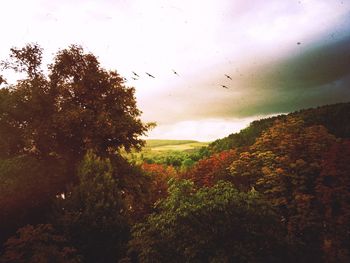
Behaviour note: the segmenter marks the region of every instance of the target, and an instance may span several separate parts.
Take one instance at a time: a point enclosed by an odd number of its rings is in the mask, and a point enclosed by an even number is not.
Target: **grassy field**
[[[151,140],[146,140],[146,144],[140,152],[134,151],[128,153],[124,152],[123,154],[127,159],[136,164],[141,164],[145,162],[152,163],[171,165],[178,167],[183,166],[181,165],[190,159],[197,158],[195,153],[199,152],[202,147],[206,146],[211,142],[200,142],[192,140],[157,140],[153,139]]]
[[[200,142],[192,140],[157,140],[153,139],[151,140],[146,140],[146,145],[145,150],[158,151],[185,151],[194,149],[209,145],[209,142]]]

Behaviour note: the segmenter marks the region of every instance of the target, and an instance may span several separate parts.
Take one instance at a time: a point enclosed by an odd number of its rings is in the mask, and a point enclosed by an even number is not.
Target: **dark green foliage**
[[[113,176],[118,182],[118,187],[122,193],[123,200],[125,201],[127,208],[127,216],[131,223],[139,221],[147,214],[150,213],[150,198],[153,193],[151,193],[152,185],[152,181],[150,177],[145,174],[141,167],[135,165],[131,165],[128,160],[125,159],[120,156],[111,156],[110,161],[113,168]]]
[[[142,156],[137,156],[132,154],[127,157],[132,161],[136,163],[138,162],[142,163],[143,162],[150,164],[161,164],[165,165],[172,166],[177,169],[186,169],[190,167],[197,161],[202,158],[199,155],[199,150],[194,150],[189,152],[187,151],[169,151],[149,152],[145,152],[140,155]]]
[[[64,188],[65,178],[61,176],[65,174],[62,163],[52,160],[41,161],[29,156],[21,156],[10,159],[0,160],[0,228],[1,242],[10,234],[14,234],[16,229],[29,223],[34,224],[44,222],[46,214],[49,210],[52,200],[58,192]]]
[[[64,236],[60,235],[51,225],[45,224],[47,225],[38,225],[34,227],[30,225],[19,229],[16,236],[11,237],[5,244],[4,254],[1,256],[0,261],[4,263],[77,263],[82,262],[80,257],[77,253],[76,249],[69,246],[69,244]]]
[[[285,245],[278,218],[266,202],[261,199],[257,192],[251,192],[247,193],[239,192],[229,183],[220,183],[211,188],[202,188],[197,191],[193,188],[193,184],[188,181],[173,181],[169,189],[170,195],[161,205],[159,214],[150,215],[146,222],[136,225],[133,230],[133,238],[130,242],[129,255],[131,260],[138,262],[281,262],[283,252],[286,256]]]
[[[222,139],[219,139],[210,144],[208,147],[209,152],[213,153],[217,153],[222,151],[240,147],[252,145],[255,141],[262,133],[264,131],[268,128],[272,126],[275,120],[283,117],[273,117],[265,119],[254,121],[246,128],[237,133],[232,134]]]
[[[57,211],[54,217],[57,227],[62,230],[72,243],[84,257],[84,262],[116,262],[123,253],[125,245],[128,239],[129,231],[128,223],[126,217],[126,207],[122,198],[122,194],[117,181],[114,176],[116,172],[108,159],[102,159],[90,152],[85,157],[79,168],[78,174],[79,182],[67,193],[65,197],[59,200]]]

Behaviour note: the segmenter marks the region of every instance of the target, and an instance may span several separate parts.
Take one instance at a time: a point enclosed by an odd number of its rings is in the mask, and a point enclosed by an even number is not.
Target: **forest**
[[[42,50],[37,44],[29,44],[22,48],[11,48],[9,58],[1,63],[3,70],[16,72],[22,77],[14,83],[7,83],[5,76],[0,75],[0,261],[8,263],[33,262],[117,262],[121,263],[192,262],[240,262],[244,263],[303,262],[350,263],[350,103],[341,103],[302,110],[288,114],[255,121],[241,131],[197,148],[154,154],[145,153],[145,141],[141,139],[154,124],[141,122],[141,111],[137,108],[134,88],[126,86],[122,77],[117,72],[104,69],[93,54],[85,52],[82,47],[74,45],[58,51],[47,69],[42,68]]]

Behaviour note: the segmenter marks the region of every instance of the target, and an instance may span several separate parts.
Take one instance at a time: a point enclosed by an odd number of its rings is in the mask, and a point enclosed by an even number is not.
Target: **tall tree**
[[[118,72],[105,70],[93,54],[84,52],[81,47],[73,45],[56,53],[52,63],[44,70],[42,64],[43,50],[36,44],[29,44],[22,48],[12,48],[8,59],[0,64],[5,73],[12,69],[18,76],[18,81],[6,83],[5,77],[0,74],[0,151],[0,178],[3,182],[0,193],[1,228],[0,240],[5,239],[17,228],[29,223],[33,224],[44,223],[45,213],[51,201],[59,193],[65,191],[68,183],[76,181],[76,169],[78,164],[89,149],[102,156],[111,155],[117,156],[116,151],[123,147],[127,149],[142,146],[143,140],[139,137],[146,132],[149,126],[141,122],[134,95],[134,88],[126,87]],[[125,173],[125,178],[130,174]]]
[[[118,180],[113,176],[116,172],[109,159],[103,159],[90,152],[87,153],[79,167],[78,174],[79,182],[67,193],[65,197],[59,200],[54,218],[57,227],[65,234],[84,257],[84,262],[116,262],[124,251],[124,247],[129,236],[129,227],[127,219],[127,209],[126,204],[123,199]]]
[[[11,49],[10,59],[2,63],[5,68],[10,68],[19,73],[25,73],[25,78],[17,81],[14,85],[6,85],[0,91],[0,157],[7,157],[23,153],[31,153],[44,157],[51,156],[60,157],[72,161],[81,159],[88,149],[92,149],[97,153],[101,155],[111,154],[123,146],[127,149],[143,146],[143,141],[138,137],[147,131],[148,125],[143,124],[139,117],[141,112],[137,109],[134,94],[134,88],[125,87],[122,79],[117,72],[103,69],[95,56],[90,53],[85,53],[82,47],[74,45],[57,53],[52,64],[48,68],[47,74],[42,69],[42,49],[36,44],[30,44],[21,49],[15,48]]]

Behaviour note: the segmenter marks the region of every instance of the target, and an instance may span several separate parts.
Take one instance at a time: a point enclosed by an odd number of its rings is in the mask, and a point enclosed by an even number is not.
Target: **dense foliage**
[[[45,215],[50,209],[52,201],[55,197],[58,189],[62,190],[65,172],[64,166],[53,160],[42,161],[30,156],[19,156],[13,158],[0,160],[0,241],[4,241],[8,235],[15,232],[17,228],[30,223],[32,224],[41,223],[45,220]]]
[[[350,138],[350,103],[338,103],[340,104],[328,105],[313,109],[301,110],[288,114],[289,116],[302,119],[307,126],[316,125],[322,125],[331,133],[337,137],[344,138]],[[252,145],[260,135],[274,124],[276,120],[282,121],[286,119],[287,115],[280,115],[278,116],[254,121],[246,128],[237,133],[231,134],[225,138],[219,139],[213,142],[208,146],[207,153],[215,153],[234,148],[248,146]]]
[[[199,161],[188,171],[183,175],[200,187],[207,186],[212,186],[219,180],[229,181],[242,192],[257,191],[273,206],[280,218],[288,240],[298,248],[295,254],[303,262],[347,262],[349,258],[349,247],[350,237],[348,229],[349,221],[349,197],[350,191],[349,174],[350,152],[348,139],[338,139],[323,126],[310,121],[317,118],[311,118],[311,110],[308,110],[309,118],[307,122],[293,114],[280,119],[276,118],[272,126],[265,129],[252,145],[234,148],[236,150],[224,151],[212,155]],[[334,106],[335,110],[346,107],[346,103]],[[343,114],[343,119],[347,119],[349,115]],[[326,112],[331,112],[329,105]],[[313,111],[316,115],[319,109]],[[345,131],[339,126],[339,131]]]
[[[237,157],[237,152],[234,150],[226,150],[228,151],[223,151],[219,153],[211,155],[211,156],[200,160],[189,170],[184,172],[182,176],[184,178],[192,180],[195,184],[201,187],[206,186],[211,186],[221,180],[229,181],[231,177],[228,167]]]
[[[45,262],[68,263],[77,263],[81,262],[81,256],[77,254],[77,250],[74,248],[69,246],[69,243],[65,237],[61,235],[54,229],[52,225],[46,224],[44,225],[39,225],[35,227],[29,225],[19,229],[16,236],[10,238],[5,244],[5,252],[1,259],[1,262],[8,263],[23,263],[30,262],[28,263]]]
[[[279,225],[279,219],[268,204],[261,199],[257,192],[242,193],[236,190],[231,184],[222,182],[210,188],[202,188],[196,191],[190,181],[173,181],[170,187],[169,197],[160,204],[160,212],[150,215],[145,222],[135,226],[133,230],[133,238],[130,242],[129,255],[134,262],[281,262],[287,255],[285,250],[286,246],[282,229]]]
[[[128,225],[126,215],[126,205],[122,198],[122,193],[117,181],[114,177],[115,171],[108,159],[104,160],[89,152],[85,157],[78,170],[78,174],[79,182],[64,197],[59,199],[56,212],[54,215],[54,222],[71,241],[74,247],[78,248],[84,257],[84,262],[114,262],[120,257],[123,252],[123,247],[128,239]]]
[[[278,210],[285,223],[290,238],[298,240],[308,244],[310,259],[315,259],[320,253],[320,247],[322,227],[322,221],[319,220],[318,205],[315,194],[316,181],[320,174],[321,166],[323,155],[335,141],[335,137],[329,134],[323,126],[315,126],[305,127],[302,120],[290,117],[283,121],[278,121],[272,127],[262,134],[250,148],[248,152],[242,152],[239,158],[232,163],[230,167],[231,173],[238,188],[243,190],[254,187],[265,195]]]

